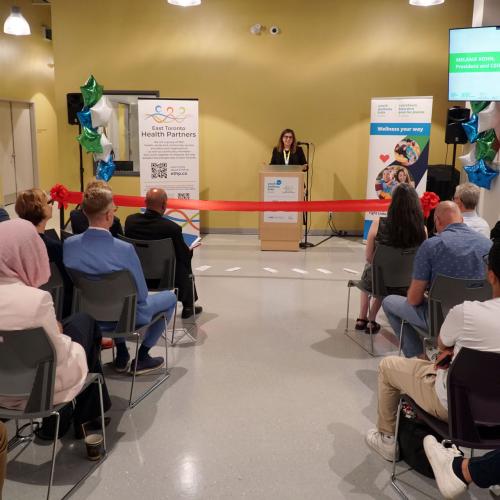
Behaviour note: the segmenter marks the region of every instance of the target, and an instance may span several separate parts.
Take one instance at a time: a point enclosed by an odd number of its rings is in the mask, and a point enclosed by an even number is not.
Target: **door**
[[[5,204],[13,203],[19,192],[34,187],[35,183],[35,168],[33,150],[33,129],[31,107],[30,103],[0,101],[0,160],[2,164],[2,180],[4,200]]]

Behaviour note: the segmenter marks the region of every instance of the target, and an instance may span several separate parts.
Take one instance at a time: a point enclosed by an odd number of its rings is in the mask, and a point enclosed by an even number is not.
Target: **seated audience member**
[[[491,231],[490,236],[490,237],[492,240],[496,239],[500,239],[500,221],[498,221],[495,225]]]
[[[376,297],[372,299],[370,310],[370,317],[368,317],[368,293],[372,288],[372,277],[371,266],[377,243],[392,247],[404,249],[418,247],[427,237],[421,205],[416,191],[409,184],[403,183],[394,188],[391,203],[388,210],[387,217],[374,220],[368,233],[365,253],[367,263],[361,279],[366,292],[361,292],[361,299],[360,312],[355,326],[355,330],[363,330],[369,334],[369,322],[372,327],[372,333],[377,333],[380,329],[380,325],[375,320],[382,303],[382,298]],[[391,292],[396,293],[406,294],[406,290]]]
[[[5,477],[7,454],[8,443],[7,434],[7,430],[3,422],[0,420],[0,500],[1,500],[2,496],[2,491]]]
[[[10,219],[8,212],[2,207],[0,207],[0,222],[2,222],[6,221]]]
[[[125,235],[130,238],[140,240],[155,240],[171,238],[174,246],[176,262],[175,284],[179,292],[179,299],[183,305],[182,318],[189,318],[195,311],[197,315],[202,312],[202,306],[197,306],[193,312],[193,304],[197,299],[196,289],[194,290],[195,296],[193,301],[193,288],[191,279],[192,273],[191,261],[192,257],[192,252],[188,247],[183,239],[181,227],[173,221],[163,218],[167,205],[167,194],[163,189],[153,188],[146,193],[146,211],[128,216],[125,222]]]
[[[437,368],[433,362],[416,358],[409,359],[398,356],[388,356],[379,364],[378,387],[378,417],[377,428],[369,430],[366,436],[367,444],[387,460],[392,460],[397,450],[394,436],[399,398],[402,393],[406,394],[428,413],[444,421],[448,421],[447,398],[447,369]],[[438,345],[441,351],[452,351],[455,357],[462,347],[500,353],[500,336],[498,332],[498,319],[500,315],[500,241],[496,241],[489,252],[487,277],[493,289],[493,299],[484,302],[467,301],[451,309],[444,322],[438,338]]]
[[[81,209],[75,209],[70,212],[70,220],[73,234],[80,234],[86,231],[89,226],[89,221]],[[115,237],[118,235],[123,235],[123,229],[119,218],[115,216],[113,218],[113,222],[109,230],[111,234]],[[85,191],[97,188],[105,188],[112,190],[105,181],[99,180],[92,180],[86,185]]]
[[[423,351],[422,342],[417,332],[411,325],[428,330],[427,305],[425,293],[438,274],[450,277],[466,279],[485,279],[483,256],[487,254],[492,242],[464,224],[460,210],[454,202],[446,201],[440,203],[435,210],[434,219],[435,225],[438,235],[425,241],[420,247],[415,257],[412,279],[406,298],[395,295],[390,295],[383,300],[382,306],[392,328],[397,336],[400,336],[401,322],[405,319],[404,330],[403,352],[408,357],[419,356]]]
[[[49,199],[45,192],[40,189],[35,188],[21,192],[16,199],[15,210],[19,217],[32,223],[36,228],[40,236],[46,247],[50,263],[54,262],[61,274],[64,286],[63,317],[69,316],[71,312],[71,306],[73,290],[73,284],[63,264],[63,249],[62,244],[59,240],[50,237],[45,234],[46,223],[52,218],[52,204],[49,204]]]
[[[491,451],[480,457],[465,458],[461,452],[454,446],[447,448],[437,441],[434,436],[429,435],[424,438],[424,448],[429,461],[435,476],[438,487],[441,493],[445,498],[450,499],[456,498],[466,491],[469,484],[473,483],[482,488],[488,488],[500,484],[500,449]]]
[[[164,291],[149,295],[140,263],[133,246],[112,236],[109,230],[113,222],[114,207],[111,190],[105,188],[98,188],[85,191],[82,208],[89,220],[90,226],[84,233],[67,239],[64,243],[64,262],[67,268],[83,272],[90,275],[105,274],[125,269],[131,271],[137,287],[137,311],[136,316],[137,326],[145,325],[159,312],[165,311],[169,320],[172,315],[177,301],[174,292]],[[151,357],[148,352],[157,342],[164,331],[164,324],[162,320],[149,327],[138,353],[138,359],[132,362],[133,367],[137,362],[137,374],[145,373],[163,366],[164,361],[163,357]],[[114,363],[115,370],[119,372],[127,371],[130,357],[126,346],[125,339],[115,339],[117,354]]]
[[[81,424],[97,419],[100,414],[98,389],[94,383],[79,395],[88,372],[102,373],[99,354],[100,350],[101,333],[95,321],[87,314],[77,314],[65,319],[62,325],[57,322],[51,295],[37,287],[47,282],[50,274],[49,262],[46,249],[34,226],[26,220],[18,219],[0,224],[0,302],[2,306],[0,310],[0,324],[2,330],[19,330],[43,327],[55,348],[57,361],[55,379],[54,404],[69,402],[76,398],[73,416],[76,436],[81,437]],[[0,395],[0,406],[11,409],[23,409],[26,403],[26,398]],[[109,409],[111,404],[105,385],[103,391],[105,410]],[[69,427],[70,422],[61,421],[61,429]],[[43,429],[49,419],[44,419]]]
[[[480,188],[474,184],[466,182],[457,186],[456,189],[453,201],[457,204],[462,214],[464,223],[472,229],[482,234],[488,239],[490,236],[490,229],[488,223],[483,218],[479,217],[476,211],[476,208],[479,202],[480,192]]]

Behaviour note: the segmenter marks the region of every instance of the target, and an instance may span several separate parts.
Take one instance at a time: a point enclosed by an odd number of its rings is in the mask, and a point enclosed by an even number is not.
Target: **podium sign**
[[[301,235],[302,215],[296,212],[285,212],[267,211],[260,214],[260,230],[261,250],[292,251],[298,251]],[[303,166],[276,166],[272,165],[264,168],[260,173],[260,199],[267,202],[280,201],[301,201],[303,196],[304,175],[302,171]]]

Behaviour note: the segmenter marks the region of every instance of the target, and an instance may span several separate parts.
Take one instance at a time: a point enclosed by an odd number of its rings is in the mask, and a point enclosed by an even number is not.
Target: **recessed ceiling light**
[[[420,6],[424,7],[437,5],[442,4],[446,1],[444,0],[409,0],[409,4],[415,6]]]
[[[169,4],[185,7],[196,6],[201,4],[201,0],[167,0]]]

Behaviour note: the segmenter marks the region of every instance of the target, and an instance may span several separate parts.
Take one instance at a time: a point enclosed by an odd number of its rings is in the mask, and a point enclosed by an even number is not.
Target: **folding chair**
[[[368,315],[370,315],[370,302],[373,297],[385,297],[391,294],[390,289],[405,288],[409,288],[413,266],[413,262],[417,248],[401,249],[394,248],[386,245],[377,244],[374,255],[372,265],[372,291],[365,290],[361,280],[349,280],[347,284],[348,288],[348,293],[345,334],[371,355],[375,356],[374,350],[373,335],[370,323],[370,348],[369,350],[355,337],[349,334],[349,316],[350,296],[351,288],[355,287],[368,294]]]
[[[158,291],[167,290],[172,291],[178,295],[178,290],[175,286],[176,258],[174,245],[171,238],[167,238],[158,240],[138,240],[119,235],[118,238],[133,245],[140,260],[142,269],[150,291]],[[187,336],[193,343],[196,340],[186,328],[176,330],[174,320],[171,339],[172,346],[177,332],[180,338]],[[194,296],[195,298],[194,281],[194,276],[190,275],[193,294],[193,311],[195,311]],[[175,317],[177,313],[177,305],[176,303]],[[196,322],[196,315],[193,321]]]
[[[122,270],[107,274],[95,275],[90,275],[71,269],[67,269],[74,283],[73,302],[73,312],[86,312],[99,322],[108,322],[116,325],[114,331],[105,331],[105,336],[115,339],[119,337],[136,339],[135,358],[137,360],[140,339],[149,327],[159,321],[164,321],[166,333],[168,327],[165,312],[156,315],[149,323],[138,328],[136,324],[137,291],[135,281],[128,270]],[[153,384],[133,401],[133,393],[136,377],[136,366],[132,366],[132,379],[129,400],[129,407],[133,408],[148,395],[165,381],[169,377],[168,366],[168,357],[167,342],[165,342],[165,367],[164,374],[157,379]]]
[[[427,413],[421,408],[408,396],[403,394],[400,398],[396,424],[395,439],[398,440],[400,414],[403,401],[410,403],[419,418],[425,422],[433,431],[445,440],[450,441],[459,446],[470,448],[472,457],[474,449],[500,449],[500,353],[496,353],[476,350],[464,347],[459,352],[448,370],[447,379],[448,423],[444,422]],[[411,468],[396,473],[396,462],[394,458],[391,479],[391,483],[402,498],[407,499],[406,495],[396,480]]]
[[[54,262],[50,262],[50,268],[51,274],[48,282],[40,287],[40,289],[47,291],[51,294],[53,300],[56,316],[56,318],[61,322],[63,313],[64,291],[64,283],[60,272],[57,266]]]
[[[53,405],[56,365],[56,354],[53,344],[42,327],[32,329],[11,331],[0,331],[0,395],[17,398],[26,398],[27,402],[24,410],[10,410],[0,407],[0,419],[16,419],[16,435],[9,444],[9,451],[19,444],[32,441],[34,437],[33,432],[28,436],[21,436],[18,420],[29,420],[33,431],[33,419],[55,416],[56,422],[47,495],[49,500],[53,482],[60,416],[59,412],[67,403]],[[104,459],[106,455],[106,443],[102,389],[103,379],[100,374],[89,373],[81,392],[87,388],[91,383],[97,383],[99,391],[103,445],[104,450],[103,457],[71,489],[67,496],[86,479]]]
[[[461,304],[466,301],[484,301],[492,298],[492,288],[488,281],[484,279],[467,279],[455,278],[442,275],[437,275],[430,289],[428,299],[428,315],[429,329],[425,330],[412,325],[422,339],[425,353],[425,343],[430,340],[435,341],[447,315],[454,306]],[[399,353],[401,353],[403,342],[403,327],[406,321],[401,321]]]

